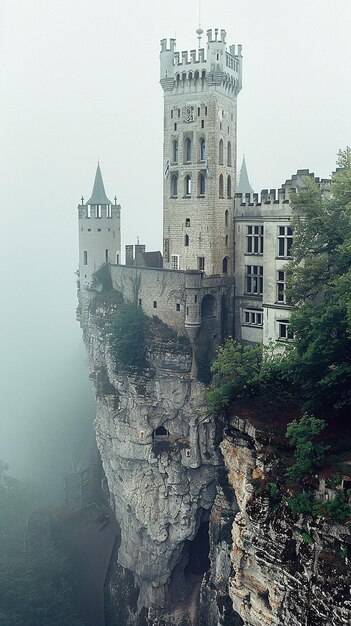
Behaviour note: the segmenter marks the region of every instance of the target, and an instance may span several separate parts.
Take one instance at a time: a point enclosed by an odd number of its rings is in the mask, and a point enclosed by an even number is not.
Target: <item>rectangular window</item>
[[[109,261],[109,251],[107,248],[105,251],[105,262],[108,263]]]
[[[277,271],[277,302],[280,303],[286,303],[286,288],[285,275],[285,271]]]
[[[208,109],[206,105],[205,108],[205,116],[207,116]]]
[[[119,253],[116,253],[116,264],[119,264]]]
[[[198,270],[204,271],[205,269],[205,257],[198,257]]]
[[[278,338],[281,340],[287,341],[291,341],[293,338],[293,334],[289,328],[289,320],[279,320],[278,323]]]
[[[157,301],[153,301],[153,308],[157,308]]]
[[[250,309],[245,309],[243,312],[243,323],[246,325],[255,326],[259,326],[261,327],[263,323],[263,314],[262,310]]]
[[[171,255],[171,269],[178,270],[179,268],[179,255]]]
[[[190,227],[190,218],[186,218],[185,221],[185,225],[186,227]]]
[[[87,251],[84,251],[83,253],[84,259],[83,261],[84,265],[88,265],[88,255]]]
[[[138,300],[138,306],[141,307],[142,307],[142,300],[140,297]]]
[[[177,123],[174,123],[174,129],[176,132],[177,128]]]
[[[180,310],[180,305],[178,302],[176,305],[176,311],[179,312]]]
[[[246,293],[254,295],[262,295],[263,291],[263,266],[254,266],[250,265],[245,267],[246,271]]]
[[[247,225],[247,254],[263,254],[264,245],[264,241],[263,237],[264,233],[264,227],[257,225]]]
[[[201,128],[204,128],[204,120],[201,120]]]
[[[201,110],[199,106],[198,108],[198,116],[200,116],[201,112]]]
[[[178,107],[177,113],[179,119],[180,117],[180,109]]]
[[[287,226],[278,226],[278,257],[288,258],[291,257],[291,249],[293,241],[292,231],[291,227]]]
[[[171,119],[173,119],[173,108],[171,111]]]

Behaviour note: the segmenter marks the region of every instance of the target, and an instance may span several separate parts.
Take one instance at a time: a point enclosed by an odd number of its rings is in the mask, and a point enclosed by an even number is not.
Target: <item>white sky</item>
[[[5,398],[1,414],[6,427],[0,437],[0,458],[5,456],[1,448],[1,438],[16,438],[5,417],[12,402],[11,422],[21,425],[38,411],[44,400],[38,396],[43,390],[48,406],[57,377],[51,371],[60,368],[67,374],[65,356],[73,362],[80,349],[79,327],[74,320],[75,298],[74,271],[77,265],[77,223],[76,208],[82,193],[87,199],[91,192],[98,157],[108,197],[116,195],[122,206],[123,244],[135,242],[137,234],[149,249],[161,249],[162,199],[162,153],[163,93],[159,83],[159,39],[176,35],[178,50],[195,48],[198,22],[198,1],[192,0],[141,1],[99,0],[0,0],[0,174],[2,209],[0,250],[2,274],[2,365],[0,401]],[[202,0],[202,28],[226,28],[228,43],[243,44],[243,88],[238,98],[238,141],[239,165],[244,151],[253,189],[277,187],[298,168],[308,168],[324,178],[334,170],[337,150],[351,143],[351,18],[351,0]]]

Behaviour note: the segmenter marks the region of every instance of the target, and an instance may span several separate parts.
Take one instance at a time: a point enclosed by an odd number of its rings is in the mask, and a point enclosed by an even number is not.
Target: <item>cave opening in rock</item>
[[[186,576],[189,574],[201,575],[208,571],[210,567],[209,552],[210,548],[209,541],[209,521],[200,524],[198,531],[194,539],[189,542],[188,563],[185,568],[184,572]]]

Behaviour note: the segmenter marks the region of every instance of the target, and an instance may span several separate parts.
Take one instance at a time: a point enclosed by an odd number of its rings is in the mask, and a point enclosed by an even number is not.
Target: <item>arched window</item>
[[[189,246],[189,236],[187,233],[184,238],[184,246],[187,247]]]
[[[185,140],[184,145],[184,158],[185,162],[190,162],[191,160],[191,140],[188,136]]]
[[[200,159],[201,161],[205,161],[206,157],[206,143],[204,138],[201,138],[200,141]]]
[[[228,175],[227,180],[227,197],[230,198],[231,198],[231,177],[232,176]]]
[[[198,186],[198,192],[199,196],[204,196],[205,194],[205,178],[204,174],[200,173],[199,175]]]
[[[220,139],[219,146],[219,164],[223,164],[223,139]]]
[[[227,165],[231,167],[232,165],[232,156],[231,143],[232,142],[228,141],[227,152]]]
[[[171,178],[171,196],[173,197],[177,197],[178,193],[178,178],[177,174],[173,174]]]
[[[228,227],[229,213],[227,209],[225,212],[225,227]]]
[[[187,175],[184,180],[185,180],[185,185],[184,190],[185,196],[190,196],[191,194],[191,179],[190,175]]]
[[[219,197],[222,198],[224,197],[224,187],[223,176],[224,175],[220,174],[219,179]]]
[[[228,270],[228,258],[227,256],[223,258],[222,267],[222,272],[225,274],[227,274]]]
[[[177,163],[178,161],[178,142],[177,140],[173,140],[172,145],[172,162]]]

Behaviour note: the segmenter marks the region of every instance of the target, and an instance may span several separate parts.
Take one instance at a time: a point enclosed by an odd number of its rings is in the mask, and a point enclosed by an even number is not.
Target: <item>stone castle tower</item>
[[[90,285],[93,273],[105,262],[114,263],[120,263],[121,238],[120,233],[120,207],[115,196],[114,203],[106,196],[100,167],[98,163],[95,177],[92,194],[89,200],[85,203],[82,197],[82,202],[78,207],[79,229],[79,273],[81,286]]]
[[[175,39],[161,41],[160,68],[160,82],[164,92],[164,179],[163,204],[164,268],[185,270],[204,270],[208,275],[219,274],[233,275],[233,200],[236,183],[236,152],[237,134],[236,121],[237,95],[241,89],[242,63],[241,46],[226,46],[226,30],[207,30],[207,48],[182,52],[175,52]]]

